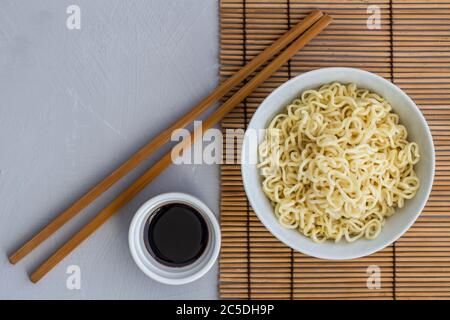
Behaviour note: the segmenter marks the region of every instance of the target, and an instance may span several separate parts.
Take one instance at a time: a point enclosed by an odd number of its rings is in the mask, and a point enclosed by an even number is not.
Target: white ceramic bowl
[[[191,282],[201,277],[210,269],[217,259],[220,250],[221,238],[219,225],[216,218],[212,212],[205,204],[195,197],[182,193],[165,193],[151,199],[142,205],[138,210],[132,220],[129,230],[129,245],[132,256],[139,268],[148,276],[162,283],[173,285],[179,285]],[[196,209],[204,218],[208,226],[209,236],[207,247],[201,256],[193,263],[187,266],[181,267],[169,267],[160,263],[150,254],[146,248],[144,240],[144,230],[145,224],[151,214],[157,209],[162,206],[171,203],[182,203],[190,206]]]
[[[356,258],[368,255],[384,248],[396,240],[407,231],[420,214],[425,205],[431,190],[434,176],[435,158],[433,142],[429,128],[421,112],[412,100],[400,89],[390,82],[379,76],[366,71],[350,68],[323,68],[300,75],[288,81],[272,92],[261,104],[251,119],[248,129],[265,129],[274,116],[284,110],[287,105],[307,89],[314,89],[331,82],[354,83],[360,88],[366,88],[379,94],[390,102],[394,112],[398,114],[401,122],[406,128],[408,132],[408,139],[418,143],[422,160],[414,167],[421,184],[416,196],[412,199],[405,201],[405,207],[397,209],[395,214],[388,218],[378,237],[374,240],[360,239],[350,244],[344,240],[338,243],[330,241],[318,244],[296,231],[283,228],[275,217],[271,204],[263,192],[261,183],[262,179],[254,163],[249,163],[248,158],[256,158],[258,145],[263,139],[263,130],[259,130],[257,137],[258,143],[254,143],[247,133],[244,139],[242,153],[242,173],[245,190],[251,205],[260,220],[273,235],[293,249],[317,258],[342,260]]]

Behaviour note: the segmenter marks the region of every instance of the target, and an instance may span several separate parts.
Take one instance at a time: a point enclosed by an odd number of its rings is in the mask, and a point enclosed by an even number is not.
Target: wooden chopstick
[[[219,100],[233,88],[246,78],[260,66],[299,36],[321,17],[323,13],[317,10],[311,12],[306,18],[301,21],[236,73],[221,84],[188,113],[162,132],[109,175],[58,216],[17,250],[9,256],[9,260],[13,265],[19,261],[44,241],[78,213],[108,189],[119,180],[140,164],[169,140],[171,135],[174,130],[185,127],[208,109],[211,105]]]
[[[134,182],[130,186],[77,233],[62,246],[33,272],[30,276],[31,281],[37,282],[78,246],[90,235],[93,233],[119,209],[135,196],[167,167],[172,163],[172,154],[169,152]],[[259,73],[246,84],[206,119],[201,127],[198,127],[193,130],[199,130],[193,136],[199,138],[201,133],[212,127],[217,123],[238,104],[244,100],[250,93],[267,79],[299,50],[305,46],[308,42],[330,24],[332,20],[331,16],[325,15],[295,41]],[[185,139],[176,146],[180,150],[184,150],[194,142],[189,139]]]

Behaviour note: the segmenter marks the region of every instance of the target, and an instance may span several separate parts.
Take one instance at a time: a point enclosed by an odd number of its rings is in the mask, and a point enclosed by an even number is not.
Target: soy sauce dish
[[[173,285],[187,284],[203,276],[214,264],[219,254],[221,241],[220,228],[216,218],[210,209],[197,198],[183,193],[166,193],[152,198],[141,206],[136,213],[131,223],[129,231],[129,245],[132,256],[139,268],[148,276],[162,283]]]
[[[341,260],[362,257],[383,249],[403,235],[419,216],[426,203],[432,187],[435,167],[435,157],[432,136],[426,121],[419,109],[409,96],[388,80],[369,72],[352,68],[324,68],[305,73],[290,80],[272,92],[257,109],[250,122],[243,143],[241,167],[244,187],[251,206],[260,220],[274,236],[295,250],[317,258]],[[380,177],[386,167],[400,173],[395,178],[401,182],[385,183],[385,176]],[[399,141],[379,142],[382,136],[390,136]],[[277,155],[285,156],[281,164],[283,170],[276,166]],[[380,165],[369,171],[365,168],[379,160]],[[411,154],[414,148],[414,156],[402,161],[404,154]],[[348,131],[362,134],[348,136]],[[249,159],[257,159],[257,163],[245,161]],[[384,133],[372,138],[379,130]],[[273,142],[280,136],[282,143]],[[366,149],[358,149],[361,145]]]

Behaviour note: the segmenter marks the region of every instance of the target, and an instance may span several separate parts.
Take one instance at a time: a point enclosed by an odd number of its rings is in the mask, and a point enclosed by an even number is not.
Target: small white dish
[[[140,207],[132,220],[129,230],[129,245],[132,256],[139,268],[148,276],[162,283],[173,285],[179,285],[189,283],[198,279],[208,272],[215,262],[219,254],[221,241],[220,227],[214,214],[205,204],[195,197],[182,193],[164,193],[149,200]],[[207,224],[209,236],[208,243],[202,255],[194,262],[188,266],[180,267],[169,267],[158,262],[147,250],[144,240],[144,227],[149,217],[160,207],[172,203],[180,203],[185,204],[194,208],[202,215]]]
[[[324,68],[302,74],[286,82],[271,93],[257,109],[249,124],[248,130],[257,130],[257,143],[246,134],[243,141],[241,166],[244,186],[248,198],[253,209],[261,221],[270,232],[281,241],[295,250],[317,258],[341,260],[357,258],[371,254],[384,248],[392,243],[405,233],[418,217],[426,204],[432,187],[435,167],[435,156],[433,142],[430,130],[425,119],[417,106],[402,90],[384,78],[366,71],[350,68]],[[280,113],[291,102],[305,90],[319,88],[321,85],[336,81],[342,83],[354,83],[360,88],[365,88],[377,93],[386,99],[391,103],[394,112],[398,114],[401,122],[407,129],[409,139],[418,143],[422,160],[415,167],[416,173],[420,180],[421,185],[415,197],[406,201],[404,208],[397,208],[395,214],[388,218],[378,237],[374,240],[360,239],[350,244],[344,240],[338,243],[330,241],[322,243],[316,243],[296,231],[283,228],[275,217],[272,205],[262,190],[262,179],[255,163],[247,163],[249,158],[257,159],[258,146],[264,138],[264,131],[259,129],[265,129],[276,114]]]

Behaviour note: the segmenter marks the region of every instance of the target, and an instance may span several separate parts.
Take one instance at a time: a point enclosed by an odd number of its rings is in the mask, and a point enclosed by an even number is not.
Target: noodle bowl
[[[373,239],[378,236],[387,218],[395,213],[395,208],[402,208],[407,200],[413,198],[419,188],[420,182],[414,170],[414,165],[420,161],[419,144],[408,140],[408,132],[400,122],[399,116],[393,112],[390,104],[382,97],[368,90],[359,88],[353,83],[345,85],[335,82],[321,86],[318,90],[306,90],[282,112],[273,118],[258,149],[259,157],[258,168],[263,179],[262,189],[272,204],[278,221],[284,228],[296,230],[317,242],[332,240],[338,242],[343,239],[350,242],[362,237]]]

